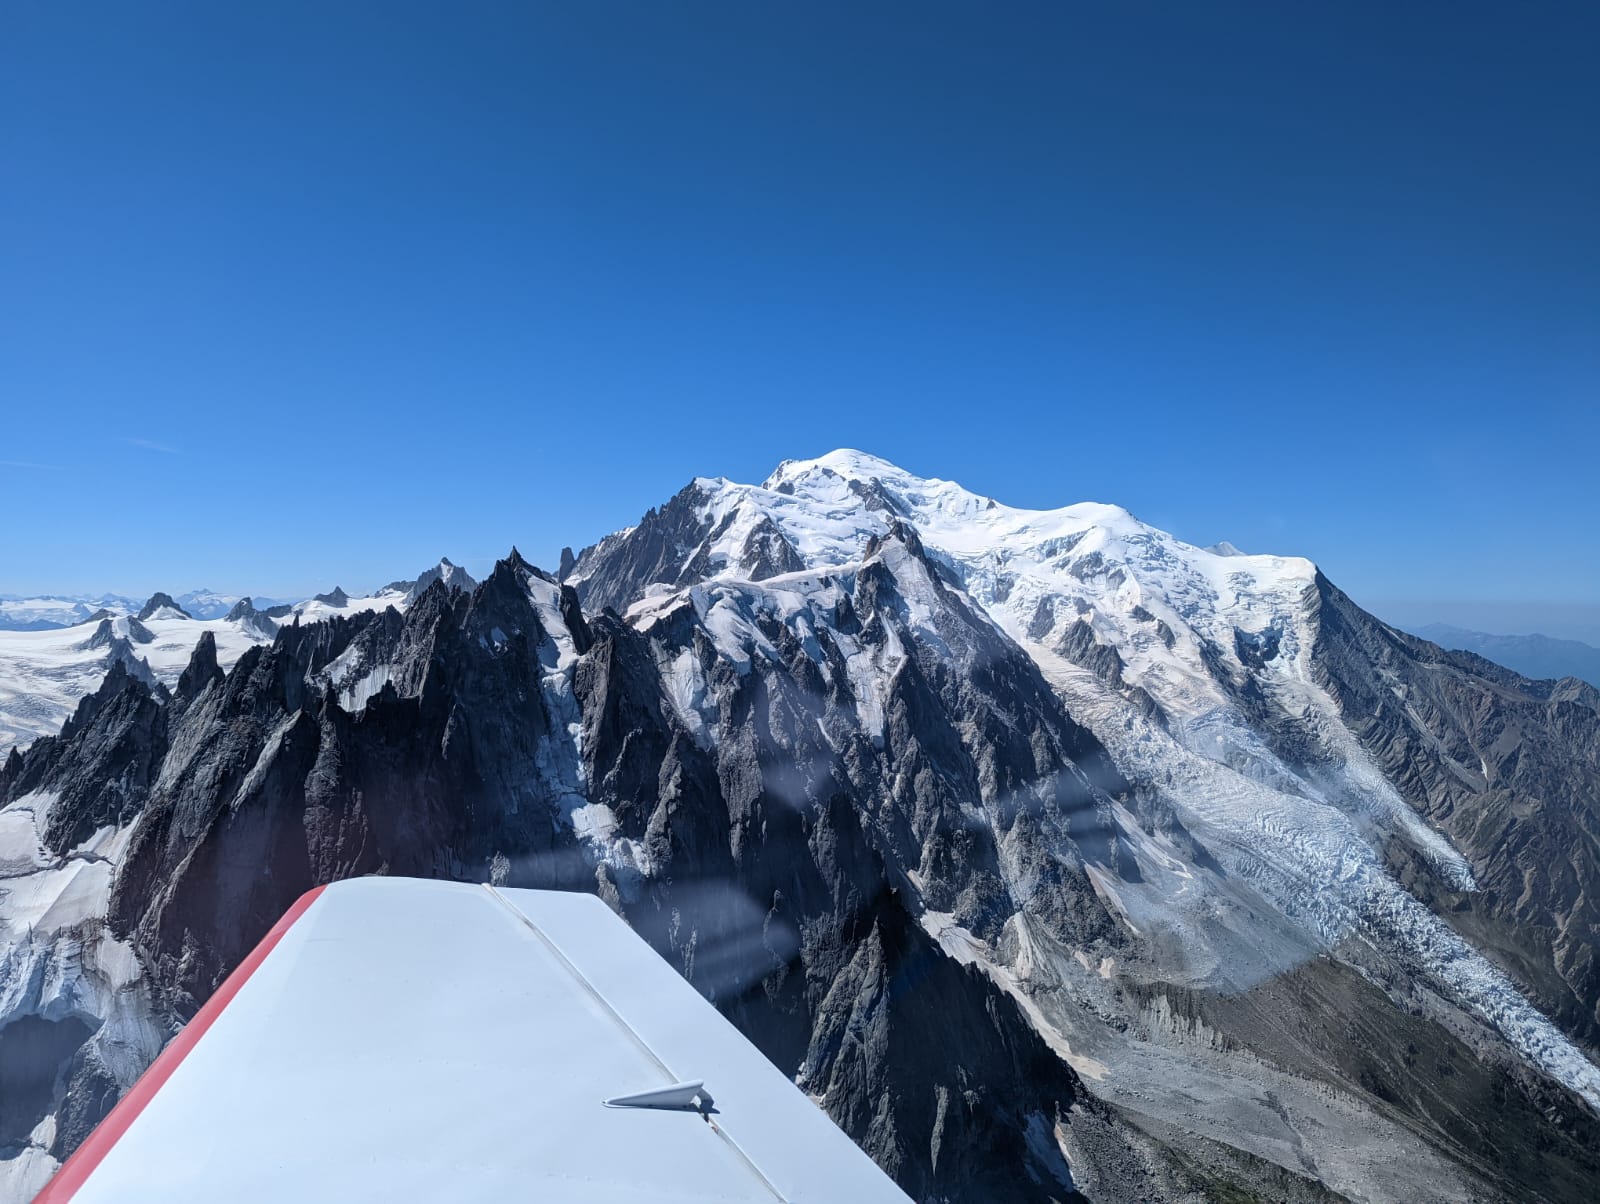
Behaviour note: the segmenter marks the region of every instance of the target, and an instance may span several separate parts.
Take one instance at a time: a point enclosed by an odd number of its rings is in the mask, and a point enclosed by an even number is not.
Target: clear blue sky
[[[211,587],[284,595],[411,574],[443,553],[478,569],[515,543],[539,562],[628,523],[698,473],[759,480],[780,460],[853,445],[1021,505],[1112,500],[1190,540],[1309,555],[1369,605],[1495,605],[1600,618],[1600,72],[1600,10],[1591,4],[607,4],[65,4],[12,0],[0,21],[0,592]]]

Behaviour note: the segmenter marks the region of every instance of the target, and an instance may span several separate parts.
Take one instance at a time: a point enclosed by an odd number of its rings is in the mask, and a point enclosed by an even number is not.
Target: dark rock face
[[[50,1020],[28,1015],[0,1029],[0,1146],[15,1146],[24,1143],[35,1126],[49,1114],[54,1097],[59,1093],[62,1070],[91,1033],[88,1025],[76,1017]]]
[[[87,647],[95,649],[125,647],[131,644],[147,644],[153,642],[154,636],[144,624],[137,619],[127,619],[127,637],[117,636],[113,618],[103,618],[87,642]]]
[[[211,685],[221,683],[225,676],[219,665],[215,637],[211,630],[203,632],[176,686],[176,697],[184,702],[191,701]]]
[[[442,558],[438,564],[422,573],[412,581],[398,580],[384,587],[384,591],[402,593],[407,603],[412,602],[436,581],[443,581],[447,587],[471,592],[477,583],[464,569],[454,564],[447,558]]]
[[[1242,663],[1253,668],[1263,668],[1278,655],[1280,645],[1281,635],[1276,629],[1269,628],[1258,632],[1249,632],[1236,629],[1234,634],[1235,651]]]
[[[700,513],[708,497],[698,485],[691,483],[658,510],[652,508],[632,531],[611,536],[580,552],[574,563],[592,566],[591,571],[576,585],[578,596],[588,613],[597,613],[606,608],[623,609],[651,583],[686,584],[702,578],[709,566],[701,563],[696,573],[685,567],[686,561],[712,532],[712,524]],[[560,576],[564,582],[571,574],[571,568]]]
[[[1277,1064],[1294,1067],[1299,1075],[1345,1090],[1360,1089],[1382,1101],[1386,1111],[1432,1142],[1455,1151],[1496,1198],[1583,1201],[1600,1179],[1600,1119],[1574,1098],[1516,1066],[1487,1065],[1448,1030],[1408,1011],[1391,1008],[1380,990],[1358,972],[1332,959],[1323,958],[1305,963],[1247,991],[1231,993],[1187,990],[1163,983],[1136,986],[1134,994],[1159,1003],[1185,1023],[1195,1024]],[[1283,1024],[1285,1016],[1298,1018],[1299,1024]]]
[[[1600,1050],[1600,837],[1600,711],[1594,689],[1577,682],[1531,681],[1469,653],[1454,653],[1395,630],[1373,619],[1324,578],[1317,578],[1320,636],[1313,658],[1323,686],[1337,699],[1347,724],[1402,795],[1468,859],[1481,891],[1456,895],[1402,849],[1393,854],[1402,880],[1512,976],[1552,1019],[1593,1053]]]
[[[926,906],[989,934],[1019,908],[1086,939],[1121,940],[1083,869],[1118,864],[1118,836],[1107,810],[1124,783],[1096,741],[1067,716],[1028,658],[946,587],[915,543],[891,540],[855,575],[832,585],[827,613],[783,614],[756,584],[720,600],[739,617],[734,638],[689,596],[647,625],[583,616],[576,594],[512,556],[469,596],[435,581],[410,608],[285,628],[223,675],[205,638],[171,696],[115,671],[58,738],[42,740],[0,770],[0,797],[59,790],[47,836],[63,852],[107,823],[133,827],[110,894],[110,925],[137,948],[159,1016],[172,1025],[191,1013],[299,894],[316,883],[369,872],[496,880],[512,885],[599,890],[915,1195],[953,1200],[1073,1198],[1066,1161],[1029,1137],[1088,1115],[1093,1149],[1134,1162],[1114,1124],[1021,1017],[1018,1004],[984,975],[953,960],[914,918]],[[78,1140],[115,1098],[101,1072],[53,1078],[49,1103]],[[567,816],[576,802],[608,809],[613,827],[603,839],[582,839]],[[867,655],[887,666],[881,700],[865,699],[846,662]],[[935,604],[935,629],[917,628],[910,597]],[[353,691],[376,670],[385,684],[364,696]],[[684,674],[699,682],[696,701],[684,701]]]
[[[137,617],[141,621],[150,619],[158,611],[164,608],[176,611],[185,618],[192,617],[168,594],[161,592],[154,593],[141,609]]]
[[[1079,1199],[1064,1161],[1031,1193],[1018,1182],[1017,1168],[1032,1164],[1049,1172],[1027,1148],[1030,1125],[1067,1123],[1072,1102],[1085,1097],[1076,1077],[1027,1025],[1015,1001],[996,992],[978,970],[961,966],[942,953],[895,898],[880,896],[863,913],[851,916],[845,934],[849,953],[822,1001],[819,1028],[800,1071],[803,1086],[842,1103],[834,1119],[917,1199],[939,1198],[948,1182],[963,1182],[976,1199]],[[963,1050],[962,1062],[928,1089],[927,1069],[931,1049]],[[993,1092],[995,1083],[1027,1085],[1026,1093],[1002,1099]]]
[[[807,567],[799,553],[771,520],[763,520],[747,537],[742,550],[741,563],[750,566],[750,580],[761,581],[785,573],[802,571]]]
[[[165,691],[130,674],[120,660],[114,661],[97,693],[85,697],[59,736],[40,739],[23,754],[14,754],[0,773],[0,797],[9,800],[40,788],[60,791],[61,801],[52,811],[44,835],[45,845],[60,856],[105,825],[121,826],[136,817],[165,752]]]
[[[1122,694],[1147,718],[1165,726],[1166,717],[1158,703],[1141,686],[1128,684],[1124,678],[1125,663],[1115,647],[1101,643],[1095,638],[1092,625],[1079,618],[1062,632],[1053,646],[1055,651],[1072,663],[1089,670],[1108,687]],[[1052,614],[1042,615],[1032,630],[1048,632],[1055,622]]]
[[[272,614],[255,607],[250,597],[244,597],[231,608],[225,617],[229,622],[236,622],[263,635],[270,637],[276,633],[277,625]],[[288,613],[289,607],[276,608],[284,614]]]

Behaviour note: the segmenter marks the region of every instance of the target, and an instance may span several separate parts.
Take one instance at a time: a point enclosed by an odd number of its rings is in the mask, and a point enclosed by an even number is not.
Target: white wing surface
[[[665,1201],[907,1202],[907,1198],[821,1111],[598,899],[588,895],[371,877],[318,888],[299,901],[46,1187],[35,1204],[214,1201],[566,1201],[601,1204]]]

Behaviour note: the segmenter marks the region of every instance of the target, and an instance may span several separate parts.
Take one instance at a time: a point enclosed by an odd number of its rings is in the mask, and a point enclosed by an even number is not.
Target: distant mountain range
[[[1554,638],[1540,634],[1518,635],[1500,635],[1471,630],[1440,623],[1435,623],[1415,628],[1413,633],[1449,649],[1469,651],[1532,679],[1557,679],[1571,676],[1600,687],[1600,649],[1580,641]]]
[[[470,591],[476,584],[464,570],[445,559],[412,579],[399,580],[356,597],[340,588],[294,603],[196,590],[176,596],[159,591],[144,602],[118,595],[0,598],[0,757],[38,737],[56,734],[84,697],[95,692],[116,663],[132,677],[148,684],[175,685],[203,636],[210,635],[219,664],[226,670],[249,648],[271,643],[281,626],[406,606],[435,581]]]
[[[141,600],[128,596],[112,594],[86,595],[76,593],[41,596],[0,595],[0,631],[38,631],[65,628],[85,622],[97,612],[103,610],[119,613],[137,612],[142,606]],[[223,618],[241,599],[242,595],[229,595],[202,588],[172,597],[162,594],[188,617],[201,620]],[[254,603],[263,608],[278,604],[279,600],[256,597]]]

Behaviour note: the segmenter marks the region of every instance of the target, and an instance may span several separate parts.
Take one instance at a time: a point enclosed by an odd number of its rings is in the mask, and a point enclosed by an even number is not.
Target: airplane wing
[[[587,895],[392,878],[365,878],[316,889],[299,900],[46,1186],[34,1204],[384,1200],[629,1202],[682,1201],[910,1203],[905,1195],[780,1071],[598,899]]]

